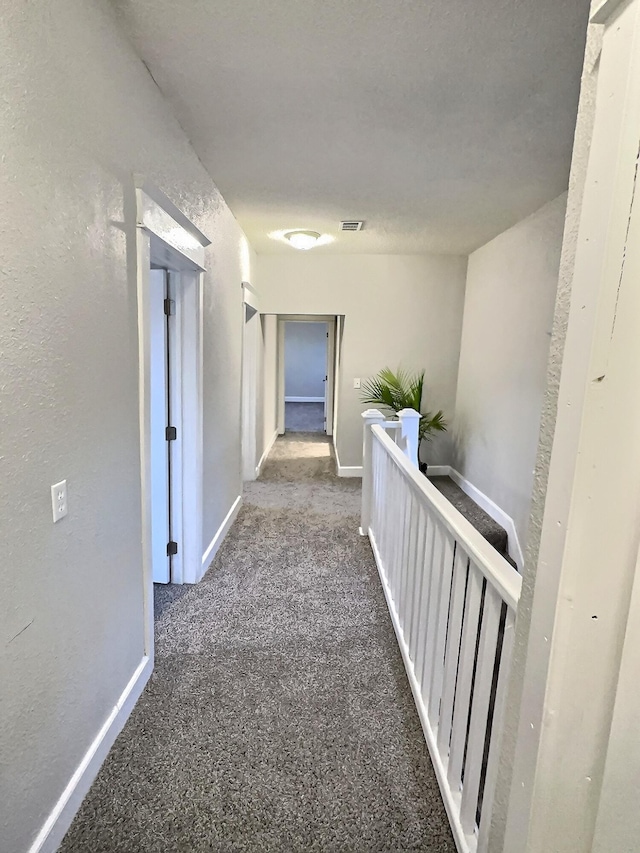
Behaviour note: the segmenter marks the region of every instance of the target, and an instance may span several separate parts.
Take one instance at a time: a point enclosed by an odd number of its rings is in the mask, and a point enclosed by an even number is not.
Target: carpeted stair
[[[448,476],[433,476],[428,478],[432,483],[450,502],[481,534],[493,547],[513,565],[515,565],[508,552],[508,536],[506,530],[492,518],[480,507]]]

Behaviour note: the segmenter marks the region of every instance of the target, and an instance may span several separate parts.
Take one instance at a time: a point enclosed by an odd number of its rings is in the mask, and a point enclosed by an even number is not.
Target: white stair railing
[[[436,489],[388,434],[389,427],[378,411],[364,413],[364,437],[362,533],[369,536],[391,616],[426,739],[458,849],[463,853],[486,853],[501,739],[503,708],[513,645],[514,625],[521,587],[521,576]],[[414,430],[417,440],[417,422],[405,419],[405,431]]]

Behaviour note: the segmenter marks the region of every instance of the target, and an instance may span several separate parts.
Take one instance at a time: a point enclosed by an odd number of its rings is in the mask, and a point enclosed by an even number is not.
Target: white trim
[[[363,466],[342,466],[338,465],[338,469],[337,471],[338,477],[349,478],[362,478],[363,474]]]
[[[247,305],[257,312],[260,312],[259,295],[255,288],[247,281],[243,281],[241,284],[243,292],[243,303]]]
[[[274,432],[265,449],[256,468],[256,478],[258,478],[261,472],[263,466],[273,446],[279,435],[277,428]]]
[[[277,430],[279,435],[285,434],[285,395],[284,391],[285,387],[285,321],[278,317],[277,328],[277,404],[276,408],[277,420]]]
[[[507,533],[508,539],[508,554],[516,564],[521,573],[524,565],[524,558],[513,519],[508,515],[496,504],[456,470],[451,466],[445,465],[443,466],[428,466],[427,472],[428,476],[448,476],[479,506],[495,521],[503,527]]]
[[[200,569],[200,554],[202,542],[203,486],[203,308],[204,289],[202,273],[183,271],[180,276],[179,290],[175,302],[180,304],[181,334],[181,374],[182,418],[178,426],[180,432],[181,476],[181,504],[173,507],[173,514],[180,517],[179,552],[181,556],[181,577],[172,575],[172,582],[196,583]]]
[[[148,231],[161,239],[172,251],[177,253],[202,270],[204,269],[204,247],[210,243],[193,224],[189,229],[185,228],[186,217],[182,216],[183,222],[180,222],[162,206],[141,189],[136,189],[137,207],[137,226]]]
[[[235,500],[202,557],[200,576],[198,580],[202,578],[211,564],[225,537],[233,523],[242,505],[243,500],[240,494]]]
[[[55,853],[69,828],[80,806],[99,770],[140,696],[153,670],[153,659],[145,654],[112,710],[83,757],[35,840],[29,849],[29,853]]]
[[[379,550],[373,534],[369,530],[369,538],[387,605],[417,710],[436,776],[456,847],[458,853],[471,853],[476,844],[470,844],[460,822],[460,804],[455,800],[447,779],[447,770],[442,761],[437,745],[436,735],[431,727],[428,716],[428,710],[423,699],[421,690],[414,672],[413,665],[399,622],[392,596],[385,579]]]
[[[255,479],[257,448],[257,413],[258,391],[258,377],[260,357],[260,332],[261,326],[260,316],[256,309],[248,302],[243,303],[241,386],[241,425],[242,477],[244,481]]]
[[[160,204],[141,190],[137,188],[137,289],[139,344],[139,380],[141,455],[141,489],[143,532],[143,566],[145,590],[145,654],[153,655],[153,545],[151,468],[150,371],[150,262],[174,271],[176,312],[174,331],[178,333],[182,371],[182,423],[175,424],[181,435],[182,500],[178,500],[178,488],[174,494],[174,520],[178,533],[182,528],[181,559],[176,561],[176,576],[170,579],[174,582],[197,582],[201,569],[199,562],[202,539],[202,466],[203,402],[202,384],[203,330],[203,286],[202,277],[206,239],[167,199],[168,212]],[[180,511],[182,515],[181,522],[176,516]]]
[[[198,242],[201,246],[206,247],[211,244],[211,240],[190,220],[181,211],[163,192],[141,175],[134,175],[135,187],[141,191],[152,201],[164,211],[169,214],[172,219]]]
[[[325,404],[325,423],[324,432],[329,436],[334,435],[334,415],[337,381],[336,371],[338,367],[333,354],[337,351],[336,328],[338,315],[292,315],[278,314],[278,327],[277,350],[278,354],[277,399],[276,409],[277,413],[278,433],[281,435],[285,433],[285,402],[321,402]],[[325,391],[325,395],[321,397],[307,397],[285,396],[285,326],[286,322],[309,323],[324,323],[327,327],[327,361]],[[359,473],[345,476],[361,476]]]
[[[336,445],[335,446],[335,440],[333,444],[336,462],[336,472],[338,477],[345,478],[362,478],[363,474],[363,466],[342,466],[340,463]]]
[[[428,476],[449,476],[451,469],[451,465],[428,465],[427,472]]]

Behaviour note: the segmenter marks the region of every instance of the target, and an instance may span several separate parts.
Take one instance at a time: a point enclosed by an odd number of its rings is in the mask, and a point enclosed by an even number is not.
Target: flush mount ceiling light
[[[284,233],[284,237],[294,248],[302,250],[308,250],[317,245],[321,236],[319,232],[308,230],[293,230]]]
[[[333,242],[335,238],[328,234],[305,229],[298,229],[286,228],[281,230],[273,231],[268,234],[269,238],[285,243],[298,249],[307,250],[316,247],[328,245]]]

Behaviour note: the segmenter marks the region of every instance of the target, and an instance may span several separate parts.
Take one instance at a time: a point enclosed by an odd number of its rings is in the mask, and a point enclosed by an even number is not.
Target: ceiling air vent
[[[345,221],[341,221],[340,226],[340,231],[355,232],[362,230],[364,225],[364,221],[352,220]]]

